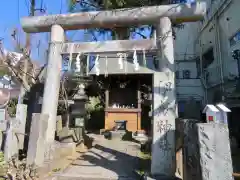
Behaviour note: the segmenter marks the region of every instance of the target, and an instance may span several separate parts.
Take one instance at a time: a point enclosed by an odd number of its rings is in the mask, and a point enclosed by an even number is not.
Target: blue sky
[[[12,32],[16,27],[18,30],[18,36],[23,45],[25,44],[25,34],[21,28],[20,21],[21,17],[28,16],[29,12],[28,8],[30,4],[30,0],[2,0],[0,8],[0,17],[2,17],[0,21],[0,38],[4,38],[3,42],[6,49],[10,50],[14,50],[14,42],[11,36]],[[48,46],[48,42],[47,37],[49,37],[49,33],[42,33],[40,34],[32,34],[31,38],[32,54],[32,59],[33,59],[42,63],[46,63],[46,55],[45,51]],[[46,14],[51,14],[68,13],[68,0],[36,0],[37,4],[36,5],[36,9],[41,8],[41,3],[44,9],[46,9]],[[83,31],[80,30],[76,31],[68,31],[67,36],[73,41],[82,41],[88,39],[92,39],[92,37],[84,35]],[[109,37],[102,37],[98,36],[98,40],[105,40]],[[36,14],[41,15],[39,11],[37,11]]]
[[[0,8],[0,18],[1,16],[0,25],[0,38],[4,38],[3,42],[6,49],[10,50],[14,50],[14,42],[11,36],[12,31],[17,27],[20,40],[24,45],[25,41],[25,35],[21,28],[20,23],[20,17],[28,16],[29,12],[28,7],[30,3],[30,0],[2,0]],[[31,42],[33,53],[32,51],[32,55],[33,59],[44,63],[45,60],[44,53],[48,45],[47,37],[48,37],[47,33],[43,33],[41,34],[34,34],[31,36],[32,40]],[[67,13],[68,6],[67,4],[67,0],[36,0],[37,3],[36,8],[37,9],[41,7],[41,1],[43,6],[46,10],[46,14],[52,14]],[[74,40],[83,40],[84,37],[83,32],[79,31],[75,32],[71,31],[73,32],[68,32],[70,38]],[[38,10],[35,14],[41,14]]]
[[[20,17],[28,16],[29,10],[30,0],[1,0],[0,13],[0,38],[3,39],[4,47],[9,50],[14,50],[14,42],[11,36],[11,34],[16,27],[18,30],[18,37],[24,46],[25,40],[25,34],[22,30],[20,24]],[[45,63],[46,57],[45,51],[48,46],[48,42],[47,37],[49,36],[48,33],[44,33],[40,34],[34,34],[31,36],[32,56],[33,59],[42,63]],[[37,4],[36,5],[36,9],[41,8],[41,4],[43,4],[43,8],[46,9],[46,14],[52,14],[67,13],[68,8],[67,1],[69,0],[36,0]],[[71,31],[67,33],[70,40],[76,41],[82,41],[87,38],[91,38],[91,37],[84,35],[83,31]],[[97,37],[101,40],[105,40],[109,38],[108,37]],[[189,2],[194,1],[192,0],[188,0]],[[41,12],[36,12],[37,15]]]
[[[12,32],[16,27],[18,30],[18,36],[23,45],[25,44],[25,34],[22,30],[20,24],[20,17],[28,16],[29,12],[28,8],[30,4],[30,0],[2,0],[0,8],[0,17],[2,17],[0,21],[0,38],[4,38],[3,42],[6,49],[10,50],[14,50],[14,42],[11,36]],[[42,63],[45,63],[46,59],[46,55],[45,51],[48,46],[48,42],[47,37],[49,37],[49,33],[42,33],[40,34],[34,34],[31,36],[32,56],[33,59]],[[42,7],[46,9],[46,14],[52,14],[67,13],[68,7],[67,0],[36,0],[37,3],[36,8],[37,9],[41,8],[41,4],[43,4]],[[91,39],[91,36],[84,35],[83,31],[70,31],[66,33],[70,39],[74,41],[82,41],[87,39]],[[99,40],[106,40],[108,37],[98,37]],[[37,14],[41,13],[38,10],[36,13]]]

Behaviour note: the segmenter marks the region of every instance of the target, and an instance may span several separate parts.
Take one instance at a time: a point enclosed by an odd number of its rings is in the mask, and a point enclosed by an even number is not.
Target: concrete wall
[[[196,37],[198,33],[198,31],[199,23],[195,22],[193,23],[185,23],[183,24],[183,28],[175,28],[176,36],[176,38],[174,42],[175,58],[177,60],[191,60],[195,58],[197,54],[196,55],[196,50],[197,50],[194,44],[195,44]]]
[[[240,32],[240,18],[239,13],[240,1],[236,0],[232,0],[232,2],[224,11],[219,18],[219,25],[220,33],[219,31],[220,37],[221,53],[223,62],[224,74],[225,77],[231,78],[235,76],[237,76],[238,71],[237,68],[237,62],[231,56],[231,51],[235,49],[240,48],[240,41],[234,45],[230,45],[230,41],[231,37],[235,35],[239,30]]]
[[[204,93],[200,79],[198,76],[197,71],[196,63],[195,61],[187,60],[185,61],[177,61],[176,65],[176,69],[178,72],[179,76],[180,77],[176,79],[176,85],[178,97],[178,100],[186,100],[191,96],[198,100],[203,99]],[[189,70],[190,72],[190,79],[184,79],[184,78],[183,74],[185,70]]]
[[[219,85],[222,78],[224,82],[224,87],[230,88],[229,86],[229,81],[234,80],[238,75],[237,62],[232,58],[231,53],[234,50],[240,48],[240,41],[233,45],[231,45],[230,40],[240,29],[240,18],[239,14],[240,0],[205,0],[208,4],[208,11],[204,21],[199,23],[198,34],[196,37],[196,53],[200,56],[204,54],[208,49],[212,47],[214,51],[214,61],[205,69],[204,78],[208,73],[208,80],[205,79],[207,84],[210,89],[208,89],[208,99],[210,103],[217,89],[218,91],[220,87]],[[233,87],[235,83],[230,83]],[[213,14],[218,11],[216,16]],[[220,74],[222,70],[222,75]]]

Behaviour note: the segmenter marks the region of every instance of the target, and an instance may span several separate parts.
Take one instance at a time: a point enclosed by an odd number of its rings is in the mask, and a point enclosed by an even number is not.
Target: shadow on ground
[[[89,152],[82,155],[78,160],[71,164],[74,166],[79,166],[83,168],[90,167],[95,167],[96,172],[98,168],[101,169],[105,169],[106,171],[107,172],[102,171],[102,174],[106,173],[105,176],[116,176],[121,177],[136,178],[136,173],[135,175],[134,171],[139,168],[138,165],[140,161],[140,159],[138,156],[138,151],[139,151],[137,146],[133,144],[132,146],[128,145],[125,149],[123,147],[120,152],[114,149],[97,144],[89,151]],[[117,144],[113,144],[113,148],[116,148]]]
[[[60,173],[56,175],[61,178],[78,180],[79,179],[92,179],[115,180],[119,179],[130,180],[142,180],[146,179],[142,175],[151,169],[150,168],[151,155],[140,152],[140,145],[134,142],[118,140],[108,140],[104,139],[102,135],[90,135],[89,134],[90,138],[94,138],[94,143],[93,147],[86,152],[81,154],[71,165]],[[166,180],[165,178],[161,178],[161,180]],[[148,176],[151,174],[148,172],[147,174]],[[156,180],[160,178],[152,178]],[[151,178],[147,179],[151,180]]]

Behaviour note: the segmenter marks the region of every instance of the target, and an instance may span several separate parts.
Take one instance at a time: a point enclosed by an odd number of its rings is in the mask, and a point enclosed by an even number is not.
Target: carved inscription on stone
[[[231,180],[233,179],[232,174],[233,170],[232,167],[232,163],[230,147],[229,142],[229,135],[227,127],[223,124],[214,124],[209,123],[205,124],[198,124],[198,135],[199,139],[198,139],[200,154],[200,161],[202,173],[202,176],[203,180]]]
[[[157,132],[158,132],[162,133],[160,134],[165,133],[171,130],[172,125],[168,123],[168,120],[161,120],[157,122]]]

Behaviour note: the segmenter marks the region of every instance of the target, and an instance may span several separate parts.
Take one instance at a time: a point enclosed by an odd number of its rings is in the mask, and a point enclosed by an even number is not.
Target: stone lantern
[[[85,122],[86,110],[85,106],[87,98],[87,97],[84,90],[85,86],[84,84],[79,84],[78,87],[79,89],[73,98],[74,104],[70,105],[70,113],[71,115],[70,126],[73,130],[74,129],[77,140],[79,142],[83,141],[84,132],[85,128]]]
[[[86,103],[88,98],[85,92],[85,86],[89,84],[91,80],[89,76],[87,74],[86,76],[86,71],[84,71],[85,67],[82,62],[82,65],[76,64],[76,69],[77,69],[74,74],[73,72],[72,79],[72,81],[76,83],[78,88],[76,93],[73,97],[72,99],[74,102],[74,103],[70,105],[70,128],[74,129],[76,137],[78,142],[82,142],[84,138],[86,110]]]

